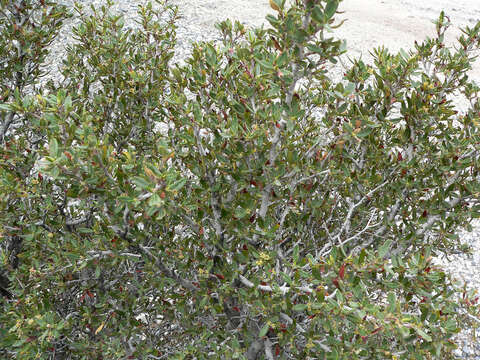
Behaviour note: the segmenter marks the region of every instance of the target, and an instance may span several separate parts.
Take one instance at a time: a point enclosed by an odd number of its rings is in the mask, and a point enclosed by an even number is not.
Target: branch
[[[426,222],[421,226],[421,228],[416,231],[416,235],[418,236],[422,236],[436,221],[442,218],[442,216],[440,215],[429,215]],[[458,197],[460,198],[454,198],[456,199],[450,201],[446,210],[454,207],[464,198]]]
[[[382,236],[387,231],[388,227],[387,225],[384,225],[376,231],[369,239],[360,245],[354,248],[350,251],[349,256],[355,255],[372,244],[377,238]],[[387,218],[387,223],[392,222],[395,217],[400,209],[400,206],[404,197],[408,194],[405,188],[402,193],[402,199],[398,199],[392,208]]]
[[[190,228],[192,230],[197,234],[200,232],[200,226],[195,223],[191,218],[184,214],[181,215],[182,218],[187,224]]]
[[[376,192],[383,187],[390,181],[388,180],[387,180],[373,189],[365,195],[356,203],[351,203],[350,207],[347,214],[346,218],[342,227],[336,236],[335,236],[338,241],[340,241],[340,237],[344,231],[348,233],[351,223],[351,219],[356,208],[358,208],[363,202],[369,198]]]
[[[66,223],[64,223],[68,226],[74,226],[87,222],[89,218],[89,216],[85,216],[77,219],[66,220]]]
[[[139,196],[138,195],[138,200],[142,201],[147,199],[151,197],[155,192],[162,188],[162,185],[158,184],[157,184],[154,189],[150,192],[148,192]]]
[[[91,251],[87,251],[88,254],[92,254],[92,257],[87,260],[90,260],[101,257],[108,256],[118,256],[133,257],[140,258],[141,256],[140,254],[136,254],[127,252],[119,253],[117,254],[110,250],[101,251],[97,251],[93,250]]]
[[[255,284],[242,275],[239,275],[239,280],[240,278],[241,283],[249,288],[254,288]],[[295,290],[309,294],[311,294],[315,291],[313,289],[307,286],[300,286],[296,287],[293,287]],[[256,288],[262,291],[269,292],[274,292],[275,290],[274,288],[268,285],[257,285]],[[292,290],[292,287],[284,285],[283,285],[279,287],[280,292],[284,295],[285,295]],[[336,288],[335,291],[331,294],[326,297],[327,298],[332,298],[334,297],[336,293]]]
[[[281,144],[281,135],[286,126],[287,123],[285,119],[286,115],[284,111],[281,119],[275,128],[275,132],[272,141],[269,154],[269,163],[272,168],[278,155],[277,147]],[[293,78],[285,97],[285,103],[290,106],[294,95],[296,86],[301,77],[300,67],[297,62],[293,62],[292,67]],[[265,187],[262,193],[262,200],[260,208],[259,215],[264,220],[270,203],[270,196],[273,184],[269,183]],[[307,11],[302,20],[302,28],[304,29],[308,28],[310,21],[310,13]],[[304,52],[305,48],[304,46],[298,46],[299,50],[297,61],[299,62],[303,61],[305,54]],[[294,45],[299,45],[298,43]]]
[[[356,234],[347,239],[340,243],[340,246],[342,246],[353,240],[357,238],[368,230],[381,224],[382,223],[378,223],[371,225],[370,225],[376,214],[376,210],[378,209],[374,209],[365,227],[360,231]]]
[[[176,275],[174,271],[172,271],[165,266],[158,258],[151,253],[149,249],[140,244],[139,247],[143,253],[147,255],[150,259],[154,261],[155,266],[166,276],[176,281],[178,284],[191,291],[196,291],[198,290],[193,283],[180,277]]]
[[[288,325],[290,325],[294,322],[292,318],[286,314],[284,313],[280,313],[279,315],[281,319],[285,321]],[[296,330],[300,333],[304,333],[307,331],[304,329],[297,323],[296,326]],[[336,289],[335,290],[336,292]]]
[[[278,126],[275,128],[275,132],[269,154],[269,162],[270,166],[273,166],[275,162],[278,155],[277,147],[281,141],[281,133],[283,129],[284,129],[286,125],[286,121],[284,119],[280,119]],[[262,194],[262,200],[259,215],[264,220],[270,203],[270,195],[272,188],[272,184],[270,183],[264,187]]]
[[[266,338],[264,342],[265,354],[266,359],[269,360],[274,360],[274,358],[272,350],[272,344],[270,340],[271,339]]]
[[[0,132],[0,144],[2,144],[5,140],[5,136],[9,128],[13,122],[13,119],[15,115],[15,112],[10,112],[7,117],[4,123]]]
[[[264,345],[263,342],[259,339],[257,339],[250,345],[245,355],[245,356],[247,359],[248,360],[253,360],[257,359],[257,356],[258,354],[261,350]]]
[[[471,313],[466,312],[465,315],[467,315],[470,319],[474,320],[479,323],[480,323],[480,319],[476,317],[475,316],[470,314]]]
[[[102,157],[98,150],[97,149],[94,153],[98,156],[99,163],[105,175],[108,179],[114,183],[116,183],[116,181],[113,177],[108,171],[108,170],[105,166],[103,162]]]
[[[208,179],[211,189],[211,204],[214,217],[213,221],[213,225],[217,236],[223,247],[223,231],[221,223],[221,209],[219,196],[217,192],[213,190],[215,186],[215,178],[213,170],[207,172]]]

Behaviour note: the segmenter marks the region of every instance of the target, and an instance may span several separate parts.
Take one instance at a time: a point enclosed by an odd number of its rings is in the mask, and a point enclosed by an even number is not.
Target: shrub
[[[109,13],[108,5],[88,16],[78,9],[82,22],[73,30],[77,42],[70,46],[62,68],[63,82],[49,85],[32,95],[8,96],[1,107],[3,125],[11,117],[24,126],[6,129],[0,164],[1,192],[8,195],[1,201],[2,242],[22,238],[18,267],[9,270],[14,298],[2,303],[0,347],[8,358],[95,358],[386,359],[453,358],[454,336],[478,316],[477,298],[454,283],[432,259],[436,254],[466,251],[456,233],[478,216],[479,106],[476,86],[466,76],[479,45],[480,24],[464,30],[457,49],[446,48],[443,38],[449,23],[443,12],[436,23],[437,37],[415,45],[414,51],[392,54],[383,48],[374,49],[372,66],[355,59],[339,82],[328,75],[346,45],[332,36],[339,1],[295,1],[287,8],[285,1],[273,0],[278,10],[267,17],[270,27],[249,29],[228,20],[216,25],[223,40],[193,44],[193,53],[182,66],[168,64],[174,53],[176,8],[163,1],[139,8],[138,30],[125,29],[122,17]],[[459,94],[471,102],[469,110],[457,112],[452,95]],[[1,53],[9,65],[20,62],[5,51]],[[8,268],[9,251],[4,251],[4,265]],[[56,29],[43,34],[49,39]]]

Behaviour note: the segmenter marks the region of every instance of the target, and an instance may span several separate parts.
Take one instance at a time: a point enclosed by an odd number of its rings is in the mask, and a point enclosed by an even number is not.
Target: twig
[[[189,281],[184,279],[177,275],[172,271],[167,268],[158,258],[151,253],[149,249],[148,249],[142,245],[139,245],[139,247],[142,251],[145,254],[152,260],[154,260],[154,263],[157,268],[166,276],[174,280],[180,285],[191,291],[197,291],[197,288]]]

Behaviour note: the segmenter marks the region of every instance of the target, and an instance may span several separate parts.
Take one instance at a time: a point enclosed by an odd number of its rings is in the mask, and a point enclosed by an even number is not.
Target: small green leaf
[[[312,44],[308,44],[307,47],[309,50],[318,54],[324,54],[324,50],[320,47],[316,46]]]
[[[248,211],[240,206],[235,209],[235,217],[239,219],[241,219],[245,217],[248,213]]]
[[[65,108],[68,112],[69,111],[72,109],[72,99],[70,95],[68,95],[65,100],[64,103]]]
[[[363,129],[357,134],[357,137],[367,137],[371,133],[373,129],[369,127],[367,127]]]
[[[176,181],[172,184],[168,186],[167,185],[167,190],[170,191],[178,191],[186,184],[187,180],[186,178],[182,178],[182,179]]]
[[[50,140],[49,147],[49,152],[51,157],[54,158],[58,155],[58,143],[55,137]]]
[[[0,110],[9,111],[10,111],[10,106],[6,104],[0,104]]]
[[[390,249],[391,243],[392,245],[392,240],[388,240],[381,246],[380,247],[378,251],[378,256],[381,258],[383,258],[387,253]]]
[[[416,328],[416,332],[425,340],[429,342],[433,341],[432,340],[431,336],[429,335],[421,329],[420,328]]]
[[[322,11],[319,6],[320,5],[317,5],[313,8],[312,13],[312,17],[315,21],[319,23],[323,23],[324,21],[324,15]]]
[[[158,221],[162,219],[166,214],[166,212],[164,208],[165,207],[161,207],[157,210],[156,214],[155,219]]]
[[[266,335],[270,327],[268,323],[265,323],[259,333],[259,337],[262,337]]]
[[[288,62],[288,53],[285,51],[277,58],[276,63],[278,67],[282,67],[286,65]]]
[[[296,311],[303,311],[307,309],[307,304],[297,304],[293,306],[293,310]]]
[[[134,184],[142,190],[145,190],[151,187],[150,183],[148,181],[141,177],[136,176],[131,179],[132,183]]]
[[[152,195],[149,200],[148,205],[154,207],[158,207],[162,205],[162,201],[159,195],[155,193],[155,194]]]
[[[327,4],[325,10],[325,14],[326,20],[329,20],[335,13],[339,5],[338,0],[330,0]]]
[[[238,133],[239,125],[237,117],[233,117],[231,124],[231,125],[230,129],[233,136],[236,136]]]
[[[395,293],[391,292],[388,295],[388,302],[389,304],[387,312],[392,313],[395,311],[396,305],[396,297]]]
[[[346,96],[352,93],[355,89],[355,84],[353,83],[349,82],[347,86],[345,87],[344,91],[344,95]]]
[[[99,266],[97,266],[95,270],[95,277],[97,280],[100,276],[101,272],[101,267]]]
[[[283,279],[287,284],[292,285],[292,280],[286,273],[282,272],[280,273]]]
[[[294,263],[298,263],[299,255],[300,250],[298,245],[296,245],[293,250],[293,255]]]

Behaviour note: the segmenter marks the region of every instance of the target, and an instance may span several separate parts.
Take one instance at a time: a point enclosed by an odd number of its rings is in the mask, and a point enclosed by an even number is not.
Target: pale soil
[[[339,19],[347,19],[343,26],[334,32],[340,38],[347,39],[348,48],[355,57],[362,55],[364,59],[369,59],[369,50],[375,47],[384,45],[392,51],[397,51],[401,48],[407,49],[412,47],[415,40],[421,41],[427,36],[435,36],[435,26],[431,21],[436,20],[443,9],[452,21],[452,27],[447,34],[447,43],[453,44],[456,37],[460,34],[459,27],[472,26],[480,19],[480,0],[429,0],[425,1],[413,0],[344,0],[340,5],[340,9],[345,12]],[[208,31],[213,31],[215,22],[228,18],[235,19],[250,25],[260,25],[265,22],[265,14],[274,13],[266,0],[184,0],[176,1],[185,17],[192,22]],[[477,63],[472,74],[473,78],[480,80],[480,64]]]

